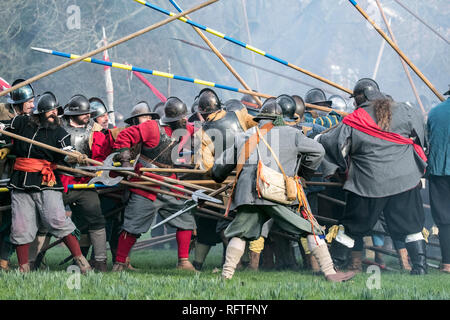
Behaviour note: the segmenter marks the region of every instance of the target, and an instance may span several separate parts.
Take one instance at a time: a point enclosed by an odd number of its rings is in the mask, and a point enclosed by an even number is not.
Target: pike
[[[191,210],[199,205],[201,201],[209,200],[209,201],[222,204],[222,201],[214,198],[214,197],[222,192],[232,185],[231,183],[217,190],[208,195],[204,195],[199,190],[192,194],[192,199],[185,202],[185,208],[182,209],[163,220],[155,225],[151,227],[150,231],[174,219],[182,214]]]
[[[271,98],[275,96],[242,89],[224,85],[208,81],[181,76],[159,71],[155,70],[147,69],[119,63],[111,62],[93,58],[88,58],[83,60],[83,61],[96,64],[132,71],[136,71],[156,76],[198,84],[217,88],[240,93],[259,96],[265,98]],[[78,55],[46,49],[31,47],[32,50],[38,51],[44,53],[62,57],[72,59],[78,59]],[[348,113],[330,108],[315,105],[307,103],[305,103],[306,107],[327,112],[334,111],[344,116],[349,114]]]
[[[281,77],[290,80],[304,85],[313,88],[319,88],[331,95],[336,94],[336,92],[330,90],[324,87],[320,87],[309,83],[281,73],[259,66],[253,63],[248,62],[237,58],[228,54],[223,54],[224,57],[230,60],[236,61],[241,63],[252,67]],[[204,46],[193,43],[183,39],[175,38],[171,38],[174,40],[179,41],[187,45],[211,52],[212,50]]]
[[[212,34],[218,37],[240,46],[246,49],[261,55],[267,58],[287,66],[293,69],[303,73],[318,80],[336,88],[347,93],[352,94],[352,90],[346,88],[327,79],[317,75],[309,71],[270,54],[262,50],[226,35],[223,33],[210,28],[188,19],[184,17],[187,14],[183,14],[182,17],[178,17],[177,19],[190,25]],[[143,0],[133,0],[152,9],[169,16],[175,16],[175,13],[168,11],[150,3]]]
[[[387,42],[397,53],[409,66],[416,74],[433,92],[441,101],[444,101],[445,99],[422,73],[401,50],[372,19],[368,15],[357,3],[355,0],[348,0],[374,28]]]
[[[433,28],[417,15],[412,11],[405,5],[399,0],[393,0],[402,7],[412,15],[423,24],[430,30],[438,36],[448,44],[450,44],[449,40],[447,39],[438,32]]]
[[[409,82],[416,99],[423,113],[425,114],[426,112],[423,105],[411,76],[411,75],[404,60],[400,58],[401,63]],[[394,35],[391,27],[387,20],[383,9],[379,0],[376,0],[376,3],[380,11],[382,17],[389,33],[393,42],[397,45],[397,42]]]
[[[0,133],[5,135],[37,146],[58,153],[71,157],[76,157],[82,154],[79,153],[71,152],[59,149],[55,147],[36,141],[30,139],[10,132],[6,131],[0,129]],[[144,185],[137,184],[127,181],[120,180],[119,183],[136,188],[138,188],[152,192],[165,194],[188,200],[192,198],[182,195],[167,191],[149,187]],[[171,188],[180,191],[184,193],[192,194],[193,192],[188,190],[177,187],[136,173],[125,171],[118,171],[130,176],[153,182],[157,184]],[[98,178],[97,174],[82,170],[59,165],[57,165],[56,169],[77,173],[84,175]],[[96,165],[102,166],[103,163],[92,159],[86,158],[84,160],[89,163]],[[205,204],[218,208],[224,208],[221,206],[216,203],[210,202],[206,202]]]
[[[202,39],[210,48],[225,65],[228,69],[233,75],[243,86],[246,90],[252,91],[252,90],[247,84],[244,80],[237,72],[220,52],[204,34],[198,28],[193,26],[193,28]],[[176,0],[169,0],[172,5],[176,8],[178,12],[182,12],[183,11],[175,1]],[[261,101],[257,96],[253,95],[256,101],[260,108],[262,106],[262,102]],[[184,16],[188,19],[190,19],[188,15]]]
[[[164,25],[171,22],[176,19],[185,15],[196,11],[213,3],[219,0],[208,0],[182,13],[173,16],[169,18],[142,29],[134,33],[128,35],[107,45],[87,53],[72,61],[63,64],[59,66],[46,71],[14,86],[5,90],[0,92],[0,97],[5,95],[19,88],[52,74],[68,67],[105,50],[114,47],[118,45]]]
[[[107,96],[107,102],[109,111],[115,111],[114,110],[114,91],[110,67],[105,67],[104,70],[105,81]],[[106,28],[102,27],[103,34],[103,38],[102,41],[105,46],[108,44],[105,29]],[[114,112],[113,112],[109,115],[110,121],[115,127],[115,117]],[[103,54],[103,58],[105,61],[109,61],[109,55],[107,50],[104,50]]]

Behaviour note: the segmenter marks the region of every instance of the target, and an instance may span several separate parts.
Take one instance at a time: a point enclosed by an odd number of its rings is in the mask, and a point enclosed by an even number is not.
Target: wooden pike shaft
[[[194,173],[203,174],[207,173],[207,170],[188,169],[174,168],[141,168],[140,171],[143,172],[154,172],[173,173]]]
[[[445,99],[422,73],[410,60],[401,50],[386,34],[368,15],[354,0],[349,0],[353,5],[363,16],[375,29],[388,43],[397,53],[409,66],[417,75],[430,89],[441,101],[444,101]]]
[[[0,133],[11,137],[16,139],[21,140],[40,147],[68,156],[73,157],[75,156],[73,152],[68,152],[46,144],[36,141],[30,139],[4,130],[0,130]],[[130,176],[141,179],[176,190],[189,194],[193,193],[192,191],[185,189],[142,175],[133,172],[121,171],[117,171]],[[74,173],[95,177],[96,175],[95,173],[91,173],[87,171],[62,166],[58,166],[60,170],[70,171]],[[102,166],[103,163],[92,159],[86,158],[85,161],[92,164]],[[205,189],[200,186],[195,186],[190,183],[188,187],[199,189]],[[176,181],[176,183],[183,185],[179,180],[169,179],[171,178],[164,178],[172,182]],[[218,204],[210,203],[215,206]],[[213,191],[215,190],[209,189]]]
[[[411,75],[405,62],[401,57],[400,59],[401,63],[409,82],[416,99],[423,113],[426,113],[425,109],[419,96],[417,90],[413,81]],[[397,42],[394,35],[391,27],[389,23],[388,22],[383,9],[379,0],[376,0],[376,2],[381,14],[388,31],[393,42],[397,45]]]
[[[313,104],[305,103],[305,106],[311,109],[319,110],[322,111],[329,112],[333,111],[343,116],[349,115],[348,114],[348,113],[343,111],[332,109],[334,108],[330,108],[322,106],[315,105]]]
[[[210,48],[224,64],[237,80],[243,85],[246,90],[252,91],[252,90],[244,80],[237,72],[220,52],[213,44],[204,34],[201,30],[196,27],[192,26],[192,27],[202,39]],[[260,107],[262,106],[262,103],[258,96],[254,95],[253,96],[254,98]],[[174,1],[170,1],[179,12],[183,11],[182,10]],[[188,15],[184,16],[188,19],[190,19]]]
[[[138,183],[125,180],[121,180],[119,183],[132,188],[136,188],[151,192],[163,194],[188,200],[192,198],[183,194],[178,194],[173,192],[160,189],[154,188]],[[59,165],[57,165],[57,169],[79,174],[91,177],[95,177],[98,176],[94,173],[78,169],[68,167]],[[215,203],[205,202],[205,206],[206,205],[222,209],[225,207]],[[172,190],[174,186],[169,185]],[[182,193],[186,191],[185,189],[182,189]],[[143,177],[136,174],[136,175],[143,179]],[[221,190],[223,189],[218,189]]]
[[[17,89],[40,79],[59,71],[79,62],[96,54],[103,52],[103,51],[116,46],[127,41],[137,37],[141,35],[164,25],[173,21],[183,16],[198,10],[211,4],[219,0],[209,0],[201,4],[181,13],[142,29],[134,33],[124,37],[109,44],[87,53],[83,55],[76,59],[67,62],[59,66],[46,71],[14,86],[4,91],[0,92],[0,96],[3,96]]]

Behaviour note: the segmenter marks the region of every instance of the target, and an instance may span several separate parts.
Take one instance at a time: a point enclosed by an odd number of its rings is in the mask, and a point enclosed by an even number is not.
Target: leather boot
[[[9,268],[9,261],[7,260],[0,259],[0,270],[3,271],[7,271],[11,270]]]
[[[194,260],[192,263],[192,264],[197,271],[201,271],[203,266],[203,263],[198,262]]]
[[[333,262],[329,252],[326,244],[315,247],[312,251],[312,253],[316,259],[320,267],[320,269],[323,273],[328,281],[333,282],[343,282],[351,279],[355,276],[355,272],[351,271],[345,272],[336,271],[333,266]]]
[[[115,262],[112,269],[112,272],[119,272],[127,270],[127,265],[126,263],[116,262]]]
[[[92,267],[94,271],[103,272],[107,272],[107,261],[105,260],[100,261],[94,260]]]
[[[351,251],[351,261],[349,266],[348,269],[357,273],[361,273],[362,271],[362,261],[363,251]]]
[[[331,246],[330,251],[333,262],[335,268],[339,270],[344,270],[347,266],[349,262],[348,258],[350,254],[351,250],[351,249],[344,245],[334,239],[331,244]]]
[[[426,245],[425,240],[414,241],[405,243],[405,246],[408,252],[411,262],[412,266],[411,275],[422,275],[427,274],[427,270],[426,249]]]
[[[25,263],[27,264],[20,265],[19,270],[22,273],[29,273],[31,270],[29,263]]]
[[[450,273],[450,264],[441,264],[440,269],[438,269],[442,272],[446,273]]]
[[[132,266],[130,261],[130,257],[127,257],[126,260],[127,270],[134,271],[138,271],[140,270]]]
[[[250,261],[248,267],[249,269],[254,271],[258,271],[259,267],[260,255],[260,253],[252,252],[254,251],[249,251]]]
[[[399,257],[399,263],[402,270],[411,271],[412,268],[411,267],[409,263],[409,259],[407,250],[405,249],[407,248],[403,248],[398,250],[397,250]]]
[[[83,255],[81,255],[73,258],[77,266],[80,268],[80,272],[83,274],[85,274],[91,271],[92,271],[92,269],[90,265],[86,259]]]
[[[178,260],[177,269],[182,270],[196,271],[196,270],[192,264],[188,259],[189,258],[179,258]]]

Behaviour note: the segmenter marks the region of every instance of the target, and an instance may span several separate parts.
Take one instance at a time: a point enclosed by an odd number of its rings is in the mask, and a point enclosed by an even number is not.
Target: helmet
[[[258,104],[254,97],[248,94],[245,94],[241,99],[242,104],[246,107],[250,115],[256,115],[259,113],[260,109]]]
[[[361,97],[357,99],[361,101],[360,103],[362,103],[366,101],[372,101],[378,99],[382,99],[386,97],[380,92],[380,90],[378,84],[373,80],[369,78],[363,78],[359,80],[358,80],[353,90],[353,94],[349,98],[354,98],[358,96],[360,96]]]
[[[225,106],[224,108],[227,112],[234,111],[243,110],[241,109],[245,108],[242,102],[236,99],[231,99],[225,102]]]
[[[216,93],[212,90],[208,88],[204,88],[206,89],[201,90],[198,96],[198,112],[202,114],[215,112],[221,109],[221,103]]]
[[[123,114],[117,111],[114,111],[114,115],[116,123],[117,122],[122,122],[124,121],[124,117]]]
[[[10,92],[10,96],[8,97],[7,102],[11,104],[18,104],[23,103],[32,99],[35,97],[34,91],[31,85],[29,84]],[[14,86],[20,83],[26,81],[23,79],[18,79],[13,82],[12,86]]]
[[[142,116],[149,115],[154,119],[159,119],[160,117],[158,113],[152,112],[149,106],[146,101],[140,101],[133,107],[130,115],[126,120],[125,118],[124,122],[131,125],[134,118]]]
[[[298,116],[295,115],[296,107],[296,103],[294,99],[290,96],[285,94],[282,94],[276,98],[276,102],[279,104],[283,111],[283,116],[285,120],[290,121],[294,121],[298,119]]]
[[[338,95],[333,95],[328,98],[332,101],[332,108],[341,111],[346,111],[347,109],[347,104],[344,98]]]
[[[106,113],[113,113],[113,111],[109,111],[101,99],[96,97],[93,97],[89,99],[89,101],[92,111],[92,118],[95,119],[100,116],[104,115]]]
[[[322,89],[316,88],[315,88],[308,91],[305,96],[305,102],[308,103],[315,104],[319,106],[330,107],[332,102],[326,98],[325,93]]]
[[[87,114],[92,112],[90,108],[90,104],[88,99],[84,96],[79,94],[78,95],[74,95],[69,101],[64,108],[64,115],[69,116],[73,116]]]
[[[185,103],[182,102],[179,98],[175,97],[169,97],[165,103],[164,108],[164,116],[161,118],[161,122],[166,123],[175,122],[185,117],[187,117],[188,113],[187,107]]]
[[[33,114],[36,115],[48,112],[57,108],[58,110],[58,115],[62,115],[63,114],[63,110],[61,106],[59,105],[55,96],[53,93],[48,91],[39,96],[39,98],[37,104],[36,110],[34,110]]]
[[[265,119],[268,120],[274,120],[279,116],[283,116],[283,111],[281,107],[276,100],[277,99],[270,99],[270,98],[265,101],[260,110],[260,113],[253,118],[254,121],[258,122]]]
[[[153,112],[157,114],[159,117],[160,120],[164,115],[164,107],[165,103],[161,102],[160,102],[158,103],[154,106],[154,108]]]
[[[296,114],[301,118],[303,117],[305,110],[305,103],[303,99],[299,96],[297,95],[293,95],[292,97],[296,103],[296,107],[295,114]]]

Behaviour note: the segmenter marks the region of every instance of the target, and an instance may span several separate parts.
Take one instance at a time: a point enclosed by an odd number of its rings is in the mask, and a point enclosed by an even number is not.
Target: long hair
[[[384,131],[389,131],[390,129],[391,122],[392,118],[391,101],[388,99],[379,99],[374,101],[375,114],[376,118],[377,125]]]

